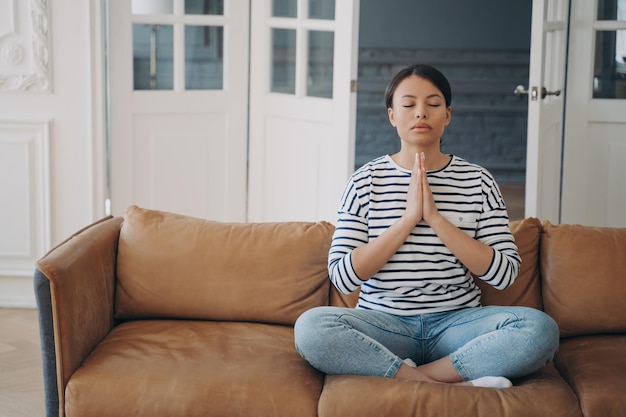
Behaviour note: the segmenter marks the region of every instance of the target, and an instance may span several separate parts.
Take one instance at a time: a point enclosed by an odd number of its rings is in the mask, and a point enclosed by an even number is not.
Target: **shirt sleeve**
[[[368,242],[368,235],[367,206],[363,204],[359,197],[355,183],[351,179],[348,183],[343,194],[338,212],[337,223],[330,247],[328,261],[328,270],[331,281],[340,292],[346,294],[352,293],[360,287],[364,281],[359,278],[352,265],[352,250]]]
[[[495,252],[490,266],[484,274],[477,277],[495,288],[501,290],[505,289],[514,283],[519,271],[521,259],[509,226],[509,220],[504,200],[497,184],[493,178],[488,172],[484,172],[482,177],[483,211],[478,223],[476,239],[490,246]]]

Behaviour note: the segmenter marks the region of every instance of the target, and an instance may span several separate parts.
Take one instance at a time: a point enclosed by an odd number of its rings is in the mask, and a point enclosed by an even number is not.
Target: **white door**
[[[289,1],[253,0],[252,5],[251,38],[250,106],[249,221],[324,220],[334,222],[339,200],[347,179],[354,169],[354,144],[356,113],[356,96],[355,89],[357,65],[359,0],[295,0]]]
[[[565,80],[569,6],[569,0],[533,0],[532,13],[531,45],[528,95],[528,126],[525,215],[536,217],[558,223],[560,218],[561,170],[565,85]]]
[[[247,0],[208,0],[203,2],[178,0],[110,0],[109,4],[110,96],[110,194],[113,214],[119,215],[128,205],[135,204],[145,207],[224,221],[245,221],[248,87],[249,4]]]
[[[568,81],[569,91],[567,96],[565,136],[562,222],[605,227],[626,227],[626,163],[626,46],[626,0],[595,2],[584,0],[572,0],[572,26],[570,30],[570,50],[568,60]]]

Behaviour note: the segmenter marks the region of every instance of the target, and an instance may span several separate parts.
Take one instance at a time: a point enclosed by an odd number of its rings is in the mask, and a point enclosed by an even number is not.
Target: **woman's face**
[[[388,109],[389,120],[396,129],[402,141],[410,145],[416,145],[423,148],[438,144],[446,126],[451,122],[451,107],[446,107],[444,95],[433,83],[426,79],[413,75],[406,78],[399,83],[393,95],[392,107]]]

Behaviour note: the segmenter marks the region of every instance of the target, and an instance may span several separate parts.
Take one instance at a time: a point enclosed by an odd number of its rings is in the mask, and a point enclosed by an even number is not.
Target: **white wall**
[[[91,16],[100,6],[81,0],[48,1],[34,0],[20,0],[0,4],[0,21],[0,196],[0,306],[34,306],[32,278],[36,260],[50,248],[75,231],[103,215],[102,137],[101,92],[92,90],[93,81],[101,77],[101,57],[91,53],[101,39],[92,39],[92,33],[99,33],[99,16]],[[39,57],[39,63],[34,59],[33,44]],[[35,78],[35,84],[25,82],[26,77]]]

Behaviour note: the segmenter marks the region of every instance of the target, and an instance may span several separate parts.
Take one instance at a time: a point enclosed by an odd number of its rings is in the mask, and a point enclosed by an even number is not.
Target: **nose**
[[[423,119],[427,118],[427,114],[426,110],[424,106],[418,106],[420,105],[416,106],[415,117],[418,119],[422,118]]]

